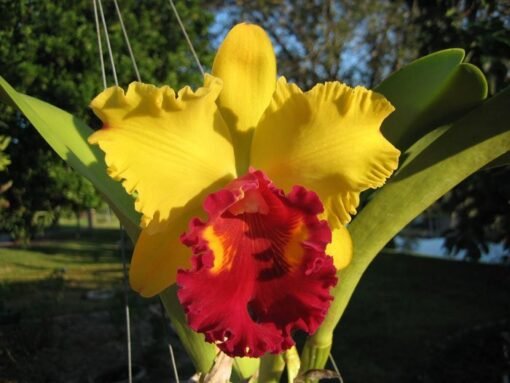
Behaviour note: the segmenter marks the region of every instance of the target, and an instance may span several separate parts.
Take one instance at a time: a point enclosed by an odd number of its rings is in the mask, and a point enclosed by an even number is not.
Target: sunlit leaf
[[[384,135],[401,150],[405,150],[418,139],[438,126],[452,122],[483,101],[487,95],[487,84],[484,76],[478,68],[470,64],[462,63],[464,56],[464,51],[460,49],[446,49],[421,58],[406,66],[393,74],[380,84],[375,90],[383,94],[389,99],[396,109],[384,123],[382,129]]]

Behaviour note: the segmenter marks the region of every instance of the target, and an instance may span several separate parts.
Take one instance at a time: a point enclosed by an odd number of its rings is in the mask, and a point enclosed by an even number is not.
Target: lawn
[[[52,233],[49,239],[32,241],[30,248],[0,247],[0,383],[49,382],[85,382],[112,383],[126,371],[125,365],[127,358],[125,330],[123,269],[119,249],[119,229],[97,229],[91,232],[83,230],[77,239],[75,228],[65,228],[57,233]],[[133,357],[137,365],[145,368],[143,381],[162,382],[171,374],[167,343],[177,344],[177,340],[171,335],[163,317],[157,299],[143,300],[131,292],[129,295],[132,327]],[[191,366],[181,352],[179,360],[185,371],[191,371]]]
[[[119,231],[111,228],[110,230],[95,230],[92,234],[88,232],[81,232],[81,238],[77,239],[74,230],[63,230],[57,234],[57,238],[33,241],[29,248],[0,247],[0,289],[2,293],[0,297],[11,309],[30,310],[33,306],[37,307],[41,303],[47,305],[47,299],[55,301],[51,296],[56,293],[60,296],[57,311],[59,315],[76,312],[86,311],[88,307],[81,307],[80,296],[91,290],[96,290],[118,288],[122,286],[122,268],[118,251]]]
[[[392,382],[459,383],[502,383],[501,375],[505,366],[503,333],[510,332],[510,271],[509,267],[451,262],[398,254],[385,253],[380,255],[364,277],[336,333],[333,353],[346,383]],[[126,352],[123,313],[122,267],[118,249],[119,235],[116,229],[100,229],[76,239],[73,231],[66,231],[49,240],[34,242],[29,249],[0,247],[0,382],[104,382],[113,380],[102,373],[123,367]],[[133,334],[134,361],[145,368],[145,382],[164,382],[171,374],[166,349],[167,340],[175,346],[176,340],[168,334],[156,300],[144,300],[129,294],[134,327]],[[111,292],[107,299],[86,299],[90,290]],[[178,353],[182,377],[189,373],[190,367],[183,354]]]

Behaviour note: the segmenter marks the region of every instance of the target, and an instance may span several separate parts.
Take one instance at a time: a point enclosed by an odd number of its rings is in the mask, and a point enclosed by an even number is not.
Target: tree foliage
[[[425,55],[434,51],[455,46],[465,49],[467,53],[467,61],[481,68],[488,78],[490,94],[494,94],[510,84],[509,68],[510,62],[510,3],[494,0],[454,0],[436,0],[432,1],[422,0],[414,1],[408,0],[407,4],[411,12],[411,23],[413,27],[413,33],[409,40],[420,56]]]
[[[56,105],[84,119],[94,126],[98,126],[87,107],[88,103],[103,87],[97,41],[93,4],[90,0],[67,2],[36,2],[29,0],[12,1],[0,0],[0,11],[3,17],[0,26],[0,73],[20,90]],[[17,237],[28,237],[33,233],[42,211],[53,215],[59,208],[82,209],[96,206],[99,198],[92,186],[80,176],[69,170],[61,159],[56,156],[38,134],[19,113],[2,105],[0,109],[0,133],[11,138],[7,152],[12,162],[6,175],[14,184],[5,194],[11,205],[0,213],[0,230],[7,230]],[[184,84],[199,84],[201,78],[166,0],[148,2],[128,0],[118,2],[143,81],[180,87]],[[136,79],[113,2],[102,2],[106,19],[120,85],[125,85]],[[206,65],[212,57],[208,51],[208,27],[212,18],[200,6],[198,0],[178,4],[178,8],[197,51]],[[108,85],[114,85],[109,60],[105,52],[104,56]],[[106,51],[106,42],[103,35],[102,46]]]
[[[9,158],[5,152],[10,142],[10,138],[5,136],[0,136],[0,211],[5,208],[9,207],[8,201],[1,195],[4,193],[12,186],[12,181],[2,180],[2,176],[10,162]]]
[[[405,26],[404,20],[408,18],[409,11],[402,1],[346,0],[324,1],[309,1],[305,0],[289,1],[258,0],[254,1],[214,1],[216,9],[221,16],[217,18],[222,26],[221,31],[240,21],[248,21],[263,25],[275,44],[280,73],[306,89],[319,82],[335,79],[340,79],[351,84],[361,84],[371,87],[379,82],[404,61],[408,62],[414,57],[406,55],[406,60],[401,60],[405,52],[400,49],[404,38],[402,30]]]
[[[499,167],[482,171],[475,174],[445,196],[440,203],[441,207],[447,211],[452,212],[452,225],[445,233],[445,245],[448,250],[453,253],[463,250],[466,252],[465,257],[469,260],[475,261],[480,259],[484,253],[489,252],[489,242],[501,242],[506,249],[510,251],[510,184],[503,180],[508,180],[510,175],[507,169]]]

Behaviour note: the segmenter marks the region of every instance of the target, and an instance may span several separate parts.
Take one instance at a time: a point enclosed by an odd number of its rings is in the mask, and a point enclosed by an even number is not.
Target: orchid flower
[[[205,74],[204,86],[195,91],[186,87],[177,92],[167,86],[159,88],[138,82],[131,83],[126,93],[119,87],[108,88],[92,101],[91,108],[105,125],[88,139],[90,143],[98,144],[104,152],[110,176],[123,182],[125,189],[136,196],[135,208],[142,213],[142,231],[136,244],[130,271],[131,286],[143,296],[153,296],[175,282],[179,287],[178,297],[186,312],[189,325],[229,355],[257,357],[267,352],[278,353],[293,346],[292,333],[296,328],[312,334],[321,323],[332,300],[330,290],[337,282],[336,271],[349,265],[352,254],[352,244],[345,226],[356,211],[361,191],[381,186],[397,167],[399,152],[380,132],[381,122],[395,109],[383,96],[361,87],[351,88],[338,82],[319,84],[306,93],[282,77],[277,80],[274,49],[265,31],[253,24],[239,24],[230,31],[217,52],[211,75]]]

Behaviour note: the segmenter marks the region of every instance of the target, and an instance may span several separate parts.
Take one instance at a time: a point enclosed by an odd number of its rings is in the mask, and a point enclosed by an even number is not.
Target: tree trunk
[[[95,210],[91,208],[90,208],[86,210],[87,216],[88,230],[91,231],[93,230],[93,221]]]

